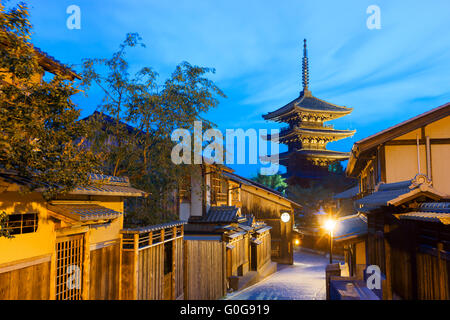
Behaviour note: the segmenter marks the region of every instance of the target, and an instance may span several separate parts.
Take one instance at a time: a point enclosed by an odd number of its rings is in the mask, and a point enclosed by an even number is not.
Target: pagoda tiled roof
[[[311,149],[296,149],[298,150],[285,152],[279,154],[279,159],[281,160],[288,159],[292,154],[296,154],[301,155],[306,157],[329,158],[333,158],[337,160],[343,160],[347,159],[350,155],[350,153],[346,152],[335,151],[329,150],[323,149],[325,150]]]
[[[298,126],[289,130],[281,131],[280,134],[280,138],[288,137],[294,135],[300,135],[323,136],[341,136],[346,137],[351,136],[357,131],[355,130],[338,130],[331,128],[324,127],[322,128],[318,128],[298,127]]]
[[[272,112],[270,112],[262,117],[266,120],[271,120],[280,121],[280,118],[289,114],[296,111],[302,111],[312,112],[333,114],[337,114],[338,116],[342,116],[350,113],[354,109],[343,106],[339,106],[325,101],[317,98],[309,94],[301,94],[300,96],[284,106]]]

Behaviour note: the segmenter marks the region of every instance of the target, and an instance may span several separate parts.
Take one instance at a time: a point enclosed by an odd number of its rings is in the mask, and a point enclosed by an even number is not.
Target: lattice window
[[[228,182],[218,174],[212,174],[211,177],[211,199],[213,203],[222,202],[226,202],[228,198]]]
[[[8,215],[8,220],[6,224],[6,229],[10,231],[8,232],[12,235],[22,234],[36,232],[38,225],[38,213],[27,213],[25,214],[12,214]]]
[[[82,235],[73,235],[75,236],[70,236],[58,238],[56,244],[57,260],[56,262],[57,266],[56,275],[56,300],[82,300],[82,292],[83,254],[84,239]]]

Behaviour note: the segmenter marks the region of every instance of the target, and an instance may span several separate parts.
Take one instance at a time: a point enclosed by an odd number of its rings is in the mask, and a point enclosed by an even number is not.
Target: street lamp
[[[324,228],[329,231],[330,245],[330,264],[332,264],[332,258],[333,236],[333,231],[336,225],[336,221],[334,219],[330,218],[326,220],[324,224]]]

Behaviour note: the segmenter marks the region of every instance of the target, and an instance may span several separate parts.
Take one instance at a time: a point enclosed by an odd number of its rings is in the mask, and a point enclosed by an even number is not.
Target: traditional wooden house
[[[278,263],[293,264],[293,254],[294,250],[293,239],[293,228],[295,224],[294,213],[301,209],[301,205],[291,200],[279,192],[246,178],[240,176],[230,171],[224,171],[223,175],[231,186],[230,189],[238,190],[231,200],[232,204],[240,205],[243,215],[253,215],[257,221],[262,221],[271,227],[270,233],[271,235],[271,259]]]
[[[271,250],[272,260],[281,263],[293,264],[293,251],[292,234],[294,223],[294,211],[301,209],[301,205],[289,199],[280,193],[259,183],[235,174],[231,169],[223,167],[219,168],[211,166],[198,166],[196,173],[191,174],[189,188],[183,188],[190,192],[180,192],[180,219],[186,221],[190,218],[206,216],[211,207],[225,205],[239,207],[243,215],[253,215],[257,221],[262,221],[271,227]],[[283,222],[282,216],[285,218]]]
[[[301,206],[286,198],[278,192],[235,174],[228,168],[209,166],[198,166],[197,170],[188,179],[188,185],[180,189],[180,217],[189,222],[185,227],[185,253],[187,258],[186,289],[185,298],[190,299],[215,299],[224,295],[228,288],[240,289],[268,275],[276,270],[276,266],[272,261],[278,259],[286,263],[293,263],[292,231],[294,210]],[[207,266],[201,274],[197,272],[202,265]],[[289,218],[284,222],[280,218],[283,213]],[[201,279],[210,279],[200,287]],[[272,233],[275,226],[277,233]]]
[[[406,299],[449,299],[450,238],[448,200],[450,196],[450,172],[447,167],[450,156],[450,102],[439,107],[387,129],[355,143],[346,171],[348,175],[359,179],[360,192],[356,201],[357,209],[367,215],[368,229],[366,264],[379,266],[386,280],[383,289],[383,299],[399,298]]]
[[[354,205],[354,200],[356,200],[359,192],[359,186],[357,185],[355,186],[350,188],[342,192],[333,195],[333,199],[335,202],[336,212],[339,216],[343,216],[355,214],[357,213],[357,211]]]
[[[216,251],[215,255],[222,254],[224,277],[220,276],[215,278],[225,281],[224,288],[232,288],[235,290],[241,289],[267,276],[276,270],[276,264],[271,261],[271,244],[270,229],[272,228],[263,222],[256,222],[253,216],[242,216],[240,208],[233,206],[212,206],[205,217],[193,217],[186,226],[186,235],[185,240],[189,243],[194,243],[193,241],[218,241],[223,243],[221,250]],[[187,260],[201,261],[201,257],[195,256],[189,257],[188,255]],[[201,242],[197,242],[197,245],[201,245]],[[192,264],[188,268],[193,268]],[[216,256],[215,260],[220,259]]]
[[[346,264],[345,264],[348,268],[345,273],[349,276],[361,279],[365,278],[363,273],[366,267],[366,255],[367,233],[367,217],[363,214],[359,213],[357,214],[338,217],[335,229],[333,233],[333,240],[335,244],[343,247],[344,256]]]
[[[123,201],[125,197],[138,197],[145,196],[145,192],[132,188],[127,178],[99,175],[91,175],[91,186],[79,187],[64,195],[57,196],[51,201],[44,200],[40,189],[24,193],[32,181],[22,178],[13,172],[1,171],[0,176],[0,210],[8,214],[7,228],[15,238],[0,237],[0,299],[120,299],[121,247],[121,230],[123,226]]]

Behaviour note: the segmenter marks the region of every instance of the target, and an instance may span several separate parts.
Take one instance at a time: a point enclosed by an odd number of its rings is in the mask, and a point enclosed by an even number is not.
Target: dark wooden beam
[[[394,140],[386,142],[385,145],[416,145],[418,140],[414,139],[402,139],[400,140]],[[430,144],[440,145],[443,144],[450,144],[450,138],[438,138],[436,139],[430,139]],[[421,145],[425,145],[426,143],[426,139],[419,139],[419,144]]]

